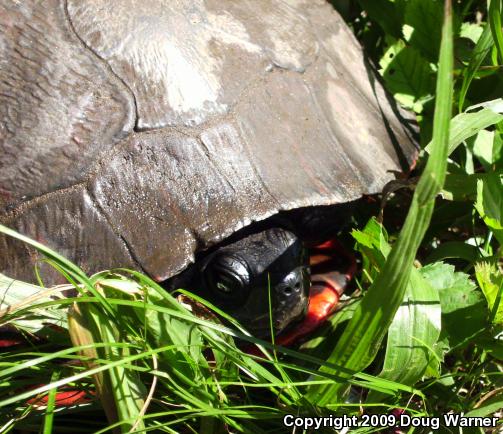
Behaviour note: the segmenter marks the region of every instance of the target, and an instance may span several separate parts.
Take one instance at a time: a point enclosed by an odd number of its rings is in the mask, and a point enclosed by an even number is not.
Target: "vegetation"
[[[489,433],[501,429],[503,398],[503,104],[503,44],[501,0],[445,2],[433,0],[360,0],[356,2],[334,0],[379,69],[386,85],[401,104],[418,114],[422,151],[411,179],[394,182],[380,200],[373,198],[358,208],[352,220],[353,231],[341,237],[357,252],[361,266],[348,303],[329,323],[299,348],[287,349],[253,338],[230,317],[228,327],[212,317],[199,317],[149,278],[127,270],[106,271],[90,277],[55,252],[8,229],[0,230],[39,249],[67,279],[70,286],[43,290],[33,297],[34,287],[0,276],[2,292],[9,288],[11,310],[1,313],[0,322],[23,331],[32,346],[6,349],[0,356],[0,432],[26,431],[55,432],[293,432],[282,423],[285,415],[323,416],[386,415],[375,420],[378,427],[354,427],[351,432],[372,432],[389,428],[401,414],[417,417],[452,413],[499,418],[499,427],[484,428]],[[241,349],[244,341],[261,349],[263,357],[251,355]],[[78,298],[60,298],[54,296],[69,287],[78,289]],[[64,392],[79,396],[78,405],[66,406]],[[404,432],[427,432],[430,428],[401,427]],[[458,429],[439,426],[439,431],[454,432]],[[471,428],[462,432],[483,432],[482,428]]]

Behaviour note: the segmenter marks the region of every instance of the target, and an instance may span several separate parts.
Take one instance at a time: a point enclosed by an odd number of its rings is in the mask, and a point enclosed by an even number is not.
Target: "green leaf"
[[[373,280],[383,268],[387,256],[391,248],[387,242],[388,236],[383,226],[379,224],[375,218],[371,218],[367,223],[363,231],[353,230],[351,234],[356,241],[356,249],[362,254],[363,266],[363,277],[362,281],[371,284]]]
[[[473,410],[472,410],[465,414],[465,417],[485,417],[493,415],[499,411],[503,408],[503,395],[501,393],[484,403],[484,405]]]
[[[499,135],[493,131],[481,130],[474,139],[473,144],[473,154],[477,157],[484,167],[484,168],[488,173],[493,169],[493,165],[503,157],[503,147],[501,139],[499,139]]]
[[[445,242],[441,244],[429,255],[425,262],[430,263],[440,261],[444,259],[451,258],[462,259],[471,264],[475,263],[481,255],[480,249],[478,247],[459,241],[453,241],[449,242]]]
[[[489,26],[486,26],[477,42],[468,66],[464,69],[463,76],[463,81],[459,95],[459,102],[458,100],[459,111],[463,111],[466,95],[471,83],[482,63],[492,49],[494,42],[491,34],[491,30]]]
[[[402,105],[408,108],[413,109],[418,113],[422,111],[423,103],[431,99],[434,91],[434,86],[432,70],[430,65],[413,47],[407,47],[403,41],[398,40],[387,49],[380,61],[381,73],[386,83],[388,88]]]
[[[43,307],[36,307],[37,304],[54,301],[55,297],[62,297],[61,293],[64,288],[52,288],[48,289],[10,278],[0,273],[0,312],[4,315],[9,315],[9,322],[15,326],[24,330],[29,333],[36,334],[45,328],[49,324],[67,328],[67,314],[66,309],[57,308],[59,306]],[[16,312],[29,306],[35,306],[27,313],[25,310],[20,318],[16,318]]]
[[[441,339],[447,343],[452,348],[467,341],[486,327],[488,313],[481,293],[476,289],[476,285],[470,280],[468,275],[464,273],[455,271],[454,266],[438,262],[424,267],[419,271],[424,278],[433,287],[438,290],[442,313],[442,328]]]
[[[495,133],[493,146],[492,151],[493,163],[491,169],[495,171],[503,171],[503,132],[496,130],[497,132]]]
[[[443,188],[440,194],[443,199],[453,201],[475,201],[477,198],[477,186],[480,181],[485,182],[495,176],[491,173],[477,173],[471,174],[461,173],[451,173],[446,176],[446,180]]]
[[[401,24],[403,21],[403,9],[399,4],[400,2],[385,0],[378,2],[374,0],[358,0],[358,2],[372,20],[376,21],[386,33],[397,38],[401,38]]]
[[[132,355],[127,347],[121,348],[113,344],[121,343],[121,333],[118,329],[118,323],[107,320],[106,314],[95,306],[87,303],[79,303],[69,315],[70,333],[75,346],[96,343],[104,343],[109,345],[102,347],[96,347],[96,354],[101,360],[106,360],[110,368],[100,375],[93,378],[103,405],[110,423],[118,421],[124,421],[120,428],[121,432],[129,432],[135,426],[140,429],[145,427],[141,415],[141,411],[144,405],[144,398],[147,394],[144,385],[137,372],[121,364],[111,367],[111,363],[123,360]],[[93,368],[92,362],[88,362],[88,367]]]
[[[300,350],[321,359],[326,359],[329,355],[333,347],[333,342],[334,336],[340,335],[340,332],[343,327],[351,318],[361,299],[355,299],[345,306],[339,311],[328,319],[327,324],[323,326],[320,330],[316,331],[312,337],[300,346]]]
[[[488,19],[493,39],[496,47],[498,51],[500,60],[503,64],[503,40],[502,23],[501,14],[502,16],[501,0],[490,0],[488,15]]]
[[[180,366],[176,367],[188,377],[194,378],[200,374],[200,367],[207,367],[207,362],[202,353],[203,339],[199,328],[193,326],[190,322],[179,319],[163,312],[135,308],[134,313],[137,319],[132,322],[143,321],[147,339],[151,347],[156,348],[162,346],[171,344],[181,349],[179,351],[175,351],[163,353],[161,356],[166,358],[166,363],[173,365],[176,363]],[[148,296],[149,302],[159,306],[172,307],[176,300],[166,300],[151,292]],[[192,369],[198,364],[197,370]]]
[[[459,114],[452,119],[449,140],[448,154],[450,155],[460,144],[480,131],[491,126],[503,121],[503,99],[498,99],[467,108],[467,112]],[[427,152],[431,152],[432,142],[425,147]],[[480,108],[482,110],[473,111]]]
[[[446,176],[446,180],[442,190],[441,189],[440,195],[443,199],[451,201],[472,201],[476,199],[476,195],[477,181],[480,179],[481,175],[471,174],[459,174],[449,174]]]
[[[481,338],[477,339],[477,345],[484,349],[485,352],[489,354],[494,358],[498,360],[503,362],[503,334],[496,338],[492,337],[486,335]]]
[[[503,173],[491,173],[487,178],[478,180],[477,183],[477,200],[475,204],[475,207],[487,226],[493,231],[500,244],[503,244]]]
[[[484,28],[479,24],[472,23],[468,22],[464,22],[461,26],[459,36],[463,38],[469,39],[475,44],[477,43],[481,36],[483,32]]]
[[[443,11],[442,2],[437,0],[410,0],[406,3],[405,16],[405,25],[403,31],[405,38],[410,45],[419,50],[430,62],[437,62],[439,55],[439,47],[440,47]]]
[[[491,312],[491,319],[494,324],[499,324],[503,325],[503,303],[502,299],[503,293],[503,274],[498,268],[496,264],[486,262],[482,262],[475,265],[475,272],[478,283],[487,301],[487,303]]]
[[[404,302],[397,311],[389,329],[388,334],[384,364],[379,377],[398,382],[407,385],[412,385],[421,379],[428,367],[434,371],[438,371],[439,359],[433,350],[440,334],[441,324],[441,312],[438,291],[425,280],[417,269],[412,269],[411,278],[405,296]],[[369,401],[376,402],[378,398],[377,394],[370,393]]]

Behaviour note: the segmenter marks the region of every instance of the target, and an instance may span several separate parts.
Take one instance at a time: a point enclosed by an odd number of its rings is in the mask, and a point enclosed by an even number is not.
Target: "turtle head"
[[[272,313],[272,322],[275,334],[279,333],[290,325],[303,318],[307,310],[310,281],[307,253],[301,241],[291,231],[274,227],[241,238],[214,251],[202,260],[197,277],[189,287],[232,316],[257,336],[265,336],[270,334],[270,319]]]

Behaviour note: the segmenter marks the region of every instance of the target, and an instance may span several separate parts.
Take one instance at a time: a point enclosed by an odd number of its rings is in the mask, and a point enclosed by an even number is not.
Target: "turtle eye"
[[[230,254],[221,253],[215,256],[207,265],[204,272],[206,284],[210,290],[220,297],[231,299],[238,297],[242,297],[244,292],[247,291],[250,281],[250,273],[247,265],[242,259]]]

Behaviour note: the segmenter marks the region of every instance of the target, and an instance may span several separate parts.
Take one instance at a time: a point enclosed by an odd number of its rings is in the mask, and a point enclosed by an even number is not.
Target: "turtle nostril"
[[[303,290],[304,284],[303,275],[296,270],[294,270],[282,279],[282,281],[278,284],[276,288],[277,292],[280,297],[290,298],[293,297],[298,298]]]

